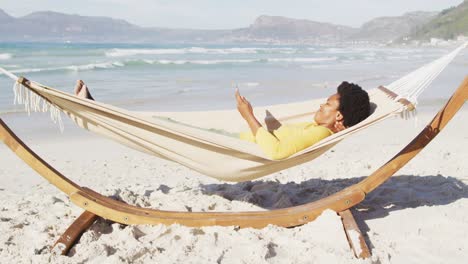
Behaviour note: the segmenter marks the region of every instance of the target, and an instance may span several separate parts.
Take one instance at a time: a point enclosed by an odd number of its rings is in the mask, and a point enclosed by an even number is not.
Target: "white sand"
[[[49,248],[82,211],[57,189],[48,183],[23,163],[4,145],[0,144],[1,163],[0,170],[0,263],[140,263],[144,262],[165,263],[432,263],[462,263],[468,259],[468,164],[468,112],[465,107],[436,139],[412,161],[385,184],[370,194],[354,213],[372,251],[372,259],[364,261],[355,259],[350,251],[339,217],[333,212],[327,211],[314,222],[300,227],[287,229],[273,226],[258,230],[229,227],[190,228],[178,225],[166,226],[124,226],[101,220],[97,221],[67,256],[52,255]],[[84,132],[74,132],[70,134],[50,133],[48,137],[38,137],[34,131],[19,128],[19,133],[34,150],[63,173],[78,183],[96,190],[106,195],[114,195],[131,204],[160,209],[188,211],[235,211],[285,207],[309,202],[337,191],[367,176],[393,156],[418,133],[435,112],[419,114],[419,126],[415,126],[413,121],[394,119],[384,122],[348,139],[315,161],[264,178],[258,181],[242,183],[223,183],[204,176],[176,164],[148,156]],[[14,120],[6,120],[14,128]]]

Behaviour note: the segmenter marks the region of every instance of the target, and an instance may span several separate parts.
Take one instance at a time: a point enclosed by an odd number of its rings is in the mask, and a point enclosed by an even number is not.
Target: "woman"
[[[370,114],[370,103],[368,94],[358,85],[346,82],[342,82],[337,89],[337,93],[331,95],[315,114],[313,121],[296,124],[282,125],[271,132],[264,128],[254,115],[252,107],[249,101],[244,97],[240,95],[238,89],[235,93],[238,111],[250,127],[250,132],[245,132],[240,134],[240,138],[257,143],[266,155],[272,159],[277,160],[286,158],[306,148],[331,135],[354,125],[367,118]]]
[[[342,82],[337,88],[337,93],[331,95],[315,114],[314,119],[309,122],[295,124],[281,125],[277,128],[271,131],[264,128],[254,115],[252,107],[249,101],[236,90],[235,94],[238,111],[250,127],[250,132],[245,132],[240,134],[240,138],[257,143],[267,156],[272,159],[277,160],[286,158],[304,149],[333,134],[343,130],[358,123],[367,118],[370,114],[370,103],[368,94],[358,85],[346,82]],[[92,100],[94,100],[88,88],[82,80],[78,80],[75,89],[75,95]]]

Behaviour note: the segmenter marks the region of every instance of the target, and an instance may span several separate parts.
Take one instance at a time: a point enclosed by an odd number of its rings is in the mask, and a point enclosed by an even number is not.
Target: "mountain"
[[[95,17],[65,14],[47,11],[34,13],[21,17],[16,18],[9,15],[0,9],[0,42],[55,42],[128,43],[186,43],[195,44],[252,43],[299,44],[333,43],[355,41],[382,42],[386,43],[415,31],[434,17],[435,13],[419,12],[410,13],[397,17],[385,17],[373,19],[359,28],[318,22],[302,19],[295,19],[277,16],[260,16],[249,27],[243,28],[223,30],[171,29],[167,28],[151,28],[134,25],[124,20],[105,17]],[[452,9],[448,13],[452,13]]]
[[[238,30],[232,33],[231,40],[234,41],[239,41],[270,42],[279,42],[283,41],[304,42],[342,41],[358,30],[357,29],[345,26],[318,22],[302,19],[295,19],[277,16],[268,16],[264,15],[257,18],[254,23],[247,28]]]
[[[0,39],[4,41],[75,41],[86,40],[99,41],[114,40],[121,41],[130,40],[131,36],[136,33],[140,33],[140,28],[131,24],[126,21],[103,17],[88,17],[76,15],[71,15],[54,12],[46,11],[44,12],[36,12],[26,16],[18,18],[13,18],[0,24],[0,32],[3,36]]]
[[[362,25],[358,32],[350,37],[350,39],[357,40],[363,40],[381,42],[389,42],[394,40],[397,38],[408,35],[412,31],[416,30],[423,25],[427,23],[438,14],[435,12],[410,12],[412,13],[407,13],[402,16],[392,17],[382,17],[374,19]]]
[[[8,23],[14,20],[14,18],[7,14],[7,13],[0,9],[0,23]]]
[[[431,38],[453,39],[460,35],[468,36],[468,1],[466,0],[458,6],[446,9],[441,12],[433,19],[424,25],[407,36],[405,39],[410,40],[427,40]]]
[[[47,11],[41,12],[37,12],[18,18],[11,17],[0,9],[0,41],[48,42],[62,42],[66,41],[77,42],[104,42],[127,43],[145,43],[156,42],[160,43],[171,42],[202,42],[206,39],[213,42],[213,38],[219,38],[219,34],[230,31],[178,29],[154,28],[147,28],[141,27],[131,24],[124,20],[116,19],[105,17],[95,17],[65,14]]]

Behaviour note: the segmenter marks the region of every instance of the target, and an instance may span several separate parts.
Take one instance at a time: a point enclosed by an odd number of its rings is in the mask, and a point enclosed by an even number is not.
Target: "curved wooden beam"
[[[101,195],[87,188],[82,188],[59,172],[41,158],[16,136],[10,128],[0,118],[0,139],[19,157],[27,164],[52,184],[71,197],[72,202],[85,210],[107,219],[124,224],[170,224],[177,223],[192,226],[221,225],[227,226],[231,225],[260,228],[272,224],[287,227],[301,225],[312,221],[328,208],[337,212],[347,209],[361,202],[365,197],[364,193],[358,189],[352,190],[346,189],[321,200],[303,205],[282,209],[268,211],[236,212],[180,212],[146,209],[126,204]]]
[[[389,161],[357,185],[367,194],[372,191],[383,183],[413,158],[439,134],[444,129],[447,124],[460,109],[468,98],[468,78],[467,76],[458,88],[447,102],[428,125],[402,150]]]
[[[123,203],[86,190],[84,193],[80,191],[71,195],[71,201],[86,210],[110,220],[124,224],[164,224],[169,225],[175,223],[193,227],[220,225],[218,226],[233,226],[259,228],[263,228],[270,224],[286,227],[291,227],[305,224],[314,220],[326,209],[330,209],[339,212],[357,204],[362,201],[365,197],[364,193],[360,191],[352,191],[344,190],[336,194],[308,204],[288,208],[265,211],[231,212],[180,212],[149,209],[145,209]]]
[[[350,208],[364,200],[365,195],[383,183],[410,160],[438,134],[461,107],[468,96],[468,77],[462,84],[426,129],[396,156],[363,181],[323,199],[303,205],[268,211],[244,212],[181,212],[165,211],[141,208],[122,203],[103,196],[87,188],[82,188],[61,174],[43,160],[24,144],[7,126],[0,118],[0,139],[14,152],[41,175],[68,195],[74,203],[85,210],[107,219],[124,224],[170,224],[177,223],[190,226],[202,226],[217,225],[261,228],[269,224],[287,227],[301,225],[314,220],[318,216],[326,209],[331,209],[340,212]]]

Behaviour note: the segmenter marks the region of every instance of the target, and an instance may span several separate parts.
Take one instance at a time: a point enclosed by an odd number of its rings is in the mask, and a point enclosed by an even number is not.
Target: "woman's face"
[[[320,109],[316,112],[314,119],[315,121],[318,125],[322,125],[328,127],[333,126],[338,119],[342,119],[341,113],[339,111],[339,105],[340,95],[337,93],[332,95],[327,99],[326,103],[320,105]]]

